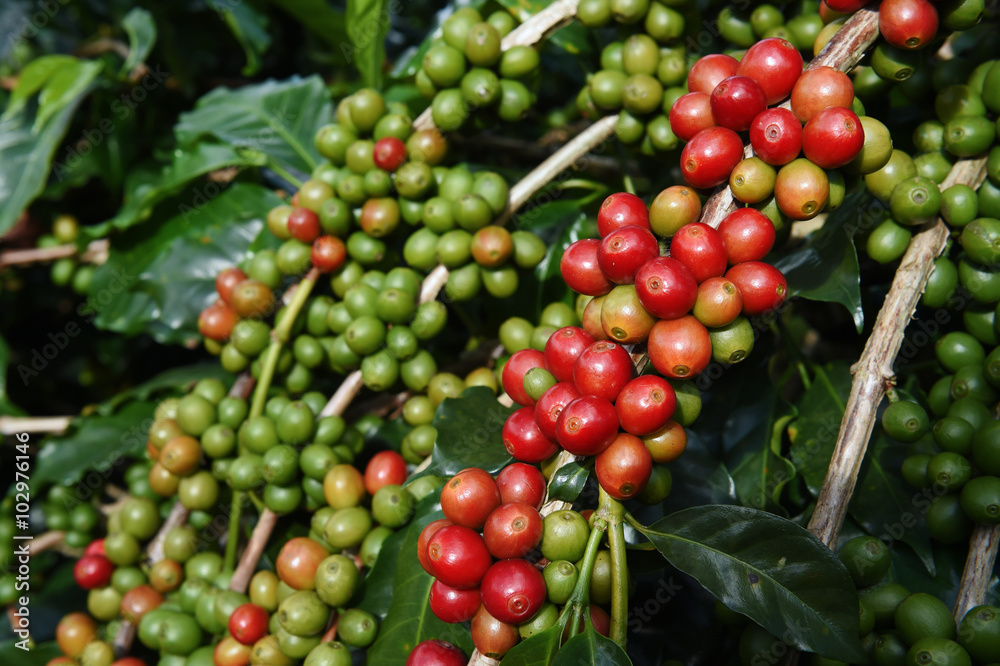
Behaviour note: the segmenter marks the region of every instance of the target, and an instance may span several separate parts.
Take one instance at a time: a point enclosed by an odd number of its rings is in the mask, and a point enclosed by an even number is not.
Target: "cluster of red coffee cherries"
[[[539,511],[545,492],[545,479],[537,467],[517,462],[502,470],[495,479],[487,472],[478,468],[468,468],[453,476],[442,489],[441,505],[445,518],[433,521],[424,528],[418,539],[417,554],[422,567],[436,579],[431,588],[429,602],[432,611],[442,622],[455,623],[471,620],[472,641],[484,655],[501,655],[520,640],[518,626],[530,620],[547,600],[547,589],[542,573],[526,558],[542,541],[543,521]]]
[[[939,22],[938,9],[928,0],[884,0],[878,5],[879,32],[886,41],[897,48],[912,50],[924,48],[932,41],[937,32]],[[845,14],[852,13],[869,4],[869,0],[824,0],[824,4],[831,10]]]

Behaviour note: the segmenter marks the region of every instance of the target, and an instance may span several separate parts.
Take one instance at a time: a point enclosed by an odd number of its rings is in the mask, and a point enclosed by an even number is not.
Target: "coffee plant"
[[[994,666],[1000,663],[1000,305],[1000,12],[985,0],[809,0],[733,4],[708,0],[361,0],[9,1],[0,8],[0,514],[0,657],[13,664],[116,666],[744,665]]]

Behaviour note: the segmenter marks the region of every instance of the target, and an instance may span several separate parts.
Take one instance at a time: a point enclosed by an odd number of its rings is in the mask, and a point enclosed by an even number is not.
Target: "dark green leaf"
[[[345,18],[343,12],[337,9],[327,0],[270,0],[271,4],[280,8],[295,18],[307,29],[313,32],[327,43],[339,60],[343,57],[342,47],[348,40]]]
[[[494,474],[513,461],[502,444],[501,431],[506,418],[516,410],[501,405],[491,390],[485,387],[472,387],[465,390],[459,398],[446,398],[439,407],[435,415],[433,424],[437,430],[437,440],[434,447],[432,468],[437,475],[450,476],[468,467],[479,467]]]
[[[223,144],[198,143],[188,149],[174,150],[173,161],[159,172],[136,171],[131,174],[126,185],[127,192],[124,204],[115,217],[101,224],[83,227],[83,232],[91,239],[104,237],[113,229],[123,230],[149,218],[152,214],[156,204],[177,193],[200,177],[218,169],[233,166],[247,166],[263,164],[261,156],[245,151],[240,151]],[[214,182],[204,182],[192,194],[191,205],[197,207],[218,195],[224,186]]]
[[[162,343],[198,342],[197,319],[199,312],[214,300],[214,278],[220,270],[236,264],[244,258],[248,247],[265,227],[264,219],[268,211],[282,201],[269,190],[258,185],[235,183],[214,199],[202,204],[193,198],[180,205],[178,213],[157,210],[152,223],[136,227],[117,240],[106,263],[96,271],[90,298],[79,310],[99,327],[131,335],[146,332]]]
[[[416,555],[416,545],[421,530],[430,522],[444,516],[440,511],[434,511],[410,523],[399,551],[393,580],[392,601],[387,614],[379,629],[378,637],[369,650],[367,656],[368,663],[389,666],[404,666],[408,655],[419,642],[432,638],[448,641],[470,652],[472,647],[468,631],[462,624],[447,624],[437,618],[430,609],[428,602],[430,591],[434,578],[424,571]]]
[[[860,274],[852,227],[848,222],[862,204],[864,194],[853,194],[845,200],[839,208],[829,216],[819,231],[815,232],[806,244],[776,257],[772,263],[783,272],[788,282],[790,296],[801,296],[810,300],[839,303],[845,306],[851,314],[859,333],[863,330],[864,320],[860,289]]]
[[[270,81],[237,89],[216,88],[197,101],[195,109],[182,115],[174,131],[181,145],[189,148],[207,136],[263,155],[269,166],[285,176],[290,171],[308,175],[321,160],[314,146],[314,137],[319,128],[331,119],[332,107],[326,87],[317,75],[306,78],[294,77],[284,81]]]
[[[571,502],[575,501],[583,489],[590,475],[590,471],[575,462],[571,462],[556,470],[549,482],[548,487],[549,499],[560,500]]]
[[[516,645],[503,656],[503,666],[549,666],[560,649],[562,629],[558,626],[554,626],[530,637]]]
[[[24,415],[24,411],[11,402],[7,389],[7,384],[8,372],[16,372],[15,368],[8,368],[10,361],[10,351],[9,347],[4,339],[0,336],[0,415]]]
[[[903,481],[900,471],[903,461],[909,453],[907,445],[889,439],[880,428],[876,428],[868,447],[848,509],[850,515],[871,534],[888,542],[901,541],[911,546],[930,574],[935,575],[935,565],[930,536],[923,518],[930,505],[930,497],[910,487]]]
[[[95,414],[74,419],[66,434],[48,438],[37,454],[31,477],[32,488],[36,490],[47,483],[73,484],[81,480],[88,470],[95,470],[102,482],[115,466],[123,463],[126,457],[138,455],[144,453],[148,430],[157,403],[150,401],[135,401],[129,403],[113,415]],[[85,479],[86,486],[92,485]]]
[[[16,647],[15,640],[0,643],[0,659],[5,663],[15,663],[21,666],[44,666],[51,660],[63,654],[55,640],[40,644],[28,651]]]
[[[632,662],[622,648],[609,638],[605,637],[593,630],[592,626],[587,625],[583,632],[568,640],[557,654],[552,662],[552,666],[576,666],[582,664],[598,664],[610,666],[630,666]]]
[[[816,497],[820,492],[835,445],[851,383],[851,377],[847,364],[843,362],[829,365],[825,368],[816,368],[812,385],[805,393],[798,405],[798,417],[788,426],[791,443],[790,456],[810,491]]]
[[[671,564],[695,578],[709,591],[729,607],[754,619],[770,632],[797,647],[849,662],[861,659],[862,653],[858,633],[858,596],[851,579],[835,554],[808,531],[787,520],[762,511],[743,507],[701,506],[674,513],[642,531]]]
[[[121,74],[126,77],[134,68],[145,60],[156,42],[157,32],[155,23],[152,14],[143,8],[135,7],[126,14],[122,21],[122,25],[128,35],[130,47],[128,55],[122,67]]]
[[[243,69],[243,74],[250,77],[260,70],[261,59],[271,45],[271,36],[268,30],[268,20],[267,16],[259,12],[246,2],[233,3],[220,0],[209,0],[209,5],[224,20],[243,49],[246,57],[247,63]]]
[[[50,66],[46,72],[38,72],[34,80],[22,80],[11,99],[9,106],[0,118],[0,173],[0,236],[10,229],[21,213],[43,190],[50,171],[52,159],[56,149],[62,140],[79,103],[88,95],[102,66],[96,62],[86,62],[63,56],[49,56],[35,61],[48,61]],[[39,91],[37,103],[30,98]]]
[[[387,0],[347,0],[346,23],[350,41],[340,46],[349,63],[353,63],[360,75],[364,85],[380,89],[382,85],[382,65],[385,59],[385,36],[388,32],[391,20]]]

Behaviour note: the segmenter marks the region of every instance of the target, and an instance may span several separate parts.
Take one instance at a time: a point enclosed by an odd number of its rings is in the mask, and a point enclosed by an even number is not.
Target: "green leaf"
[[[837,556],[811,533],[787,520],[768,513],[744,507],[701,506],[674,513],[642,531],[671,564],[693,577],[728,607],[753,619],[774,635],[799,648],[819,653],[826,657],[850,662],[860,660],[863,655],[858,635],[858,596],[852,581]]]
[[[196,142],[207,137],[262,154],[269,166],[283,175],[290,171],[308,175],[321,161],[314,144],[314,136],[320,127],[331,120],[332,104],[324,83],[317,75],[306,78],[293,77],[284,81],[270,81],[233,90],[219,87],[199,99],[192,111],[182,114],[174,132],[183,147],[192,148]]]
[[[343,56],[342,47],[348,40],[345,18],[343,12],[336,9],[326,0],[270,0],[271,4],[280,8],[295,18],[307,29],[313,32],[330,46],[337,56]]]
[[[82,230],[92,239],[104,237],[113,229],[124,230],[149,218],[158,203],[176,194],[197,179],[209,173],[226,167],[260,165],[264,162],[249,151],[241,151],[227,145],[207,143],[198,143],[190,148],[177,148],[173,154],[173,161],[161,169],[160,173],[137,171],[131,174],[127,183],[124,204],[114,218],[97,225],[85,226]],[[213,182],[204,182],[192,193],[191,206],[200,206],[220,193],[225,185]]]
[[[850,515],[872,535],[888,541],[901,541],[911,546],[931,576],[935,574],[935,562],[929,533],[923,517],[930,505],[930,497],[909,487],[903,480],[900,471],[903,461],[909,453],[909,446],[890,439],[877,427],[868,447],[848,509]]]
[[[604,666],[628,666],[632,663],[626,653],[617,643],[593,630],[592,626],[588,625],[583,632],[569,639],[559,651],[552,662],[552,666],[576,666],[582,664],[600,664]]]
[[[428,601],[434,578],[424,571],[416,555],[417,540],[422,529],[432,521],[443,517],[443,513],[436,510],[410,523],[399,551],[393,582],[392,601],[387,614],[379,629],[378,637],[367,653],[367,663],[383,666],[404,666],[408,655],[419,642],[432,638],[446,640],[471,653],[471,637],[463,625],[445,623],[437,618],[430,609]]]
[[[501,405],[491,390],[485,387],[470,387],[464,391],[459,398],[446,398],[438,408],[433,423],[438,433],[433,452],[432,472],[441,476],[450,476],[468,467],[478,467],[494,474],[513,461],[502,444],[501,431],[507,418],[516,409]]]
[[[218,272],[243,260],[249,247],[265,227],[266,212],[283,201],[268,189],[252,184],[234,183],[215,198],[206,202],[188,199],[175,210],[157,209],[150,224],[137,226],[115,241],[107,262],[96,270],[89,298],[79,311],[100,328],[130,335],[146,333],[162,343],[195,343],[199,341],[197,318],[201,310],[215,300],[214,279]]]
[[[0,118],[0,236],[10,229],[23,211],[43,190],[50,171],[53,156],[64,136],[79,104],[88,95],[101,68],[100,63],[80,61],[74,58],[51,56],[57,60],[40,59],[46,62],[45,67],[34,71],[31,78],[21,80],[8,108]],[[39,90],[37,104],[28,99]]]
[[[776,258],[772,262],[786,277],[789,288],[789,296],[801,296],[809,300],[838,303],[844,305],[852,316],[859,333],[863,330],[864,320],[860,289],[860,273],[852,226],[848,222],[853,214],[862,207],[864,194],[858,193],[848,197],[839,208],[828,217],[819,231],[815,232],[806,244]]]
[[[556,470],[549,482],[548,487],[549,499],[571,502],[575,501],[582,491],[590,475],[590,471],[575,462],[571,462]]]
[[[503,656],[503,666],[549,666],[560,649],[562,628],[558,626],[553,626],[532,636],[516,645]]]
[[[839,431],[851,382],[851,376],[846,362],[840,362],[816,369],[812,385],[804,394],[798,405],[798,417],[789,426],[789,433],[792,444],[789,452],[792,460],[813,496],[818,496],[823,484]]]
[[[271,44],[271,36],[268,30],[268,17],[255,9],[245,2],[234,3],[221,0],[208,0],[209,7],[219,14],[244,50],[247,62],[242,71],[245,76],[252,76],[260,70],[262,56],[267,52]]]
[[[10,363],[10,349],[3,337],[0,337],[0,415],[23,415],[26,413],[18,407],[10,400],[7,388],[7,379],[8,367]]]
[[[130,47],[129,52],[120,72],[122,76],[127,76],[136,66],[145,61],[156,41],[157,33],[156,25],[151,13],[143,8],[135,7],[126,14],[122,21],[122,26],[128,35]]]
[[[382,88],[382,66],[385,59],[385,37],[390,27],[391,17],[389,13],[387,0],[347,0],[346,23],[347,31],[350,37],[349,42],[341,45],[341,50],[349,62],[354,64],[360,75],[364,85],[378,89]]]
[[[15,663],[21,666],[44,666],[51,660],[63,654],[55,640],[37,645],[27,652],[17,647],[15,639],[0,643],[0,659],[7,663]]]
[[[144,452],[148,430],[157,403],[152,401],[132,401],[114,414],[108,415],[95,414],[74,419],[66,434],[48,438],[36,456],[31,477],[32,489],[36,490],[48,483],[73,484],[81,480],[88,470],[96,470],[101,484],[116,466],[121,464],[128,457],[140,455]],[[88,478],[85,483],[91,491],[95,490]]]

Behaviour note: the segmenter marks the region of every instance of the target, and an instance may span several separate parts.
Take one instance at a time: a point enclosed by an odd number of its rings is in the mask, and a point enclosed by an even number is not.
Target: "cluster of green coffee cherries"
[[[75,293],[82,296],[87,295],[94,275],[95,267],[89,264],[81,263],[77,257],[63,257],[52,262],[50,269],[50,278],[53,284],[61,287],[70,286]],[[39,237],[37,241],[37,248],[46,248],[75,243],[79,234],[79,223],[74,216],[67,214],[60,214],[53,219],[51,231]]]
[[[516,20],[505,10],[495,11],[485,18],[473,7],[464,7],[457,10],[448,18],[424,55],[415,77],[416,86],[424,96],[431,99],[431,115],[436,126],[443,131],[458,131],[470,117],[491,121],[517,122],[526,117],[536,102],[540,59],[535,47],[520,45],[501,50],[501,40],[517,26]]]
[[[995,117],[1000,110],[1000,68],[993,59],[975,66],[964,84],[951,84],[940,88],[935,99],[935,118],[923,122],[914,130],[913,139],[916,154],[912,157],[900,150],[894,150],[889,163],[881,171],[864,177],[869,190],[888,206],[890,217],[873,228],[866,238],[867,254],[880,263],[890,263],[902,256],[912,236],[912,228],[941,216],[960,235],[959,241],[964,253],[958,263],[963,266],[958,272],[950,259],[939,260],[929,290],[933,293],[960,280],[969,291],[978,292],[977,282],[994,280],[1000,253],[992,247],[1000,231],[1000,148],[995,143],[997,131]],[[988,153],[988,178],[976,189],[964,184],[955,184],[940,192],[939,185],[944,181],[956,160],[976,157]]]

